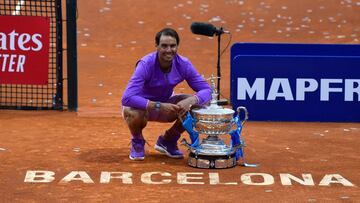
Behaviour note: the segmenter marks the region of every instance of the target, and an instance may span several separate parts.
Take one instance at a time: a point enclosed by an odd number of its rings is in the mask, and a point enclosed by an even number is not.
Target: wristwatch
[[[157,101],[156,103],[155,101],[155,109],[156,111],[160,111],[161,103]]]

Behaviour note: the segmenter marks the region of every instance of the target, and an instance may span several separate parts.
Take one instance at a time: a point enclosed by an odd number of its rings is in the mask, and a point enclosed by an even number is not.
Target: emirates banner
[[[49,43],[50,21],[49,17],[29,16],[0,16],[0,84],[18,84],[41,85],[46,85],[48,81],[49,53]]]

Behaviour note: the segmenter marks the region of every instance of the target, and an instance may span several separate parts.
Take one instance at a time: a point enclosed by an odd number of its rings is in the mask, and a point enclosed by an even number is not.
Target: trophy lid
[[[215,82],[214,78],[215,79],[217,78],[212,75],[208,80],[212,81],[211,82],[212,94],[212,100],[210,101],[210,105],[204,108],[191,110],[193,111],[192,112],[202,115],[220,115],[231,114],[235,113],[235,111],[231,109],[227,108],[224,108],[218,105],[217,104],[217,99],[216,99],[218,95],[216,91]]]

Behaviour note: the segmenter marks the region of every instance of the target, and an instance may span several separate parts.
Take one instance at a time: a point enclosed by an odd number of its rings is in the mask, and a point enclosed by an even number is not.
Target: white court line
[[[24,3],[25,1],[24,0],[20,0],[20,2],[19,0],[15,8],[15,11],[12,12],[12,15],[19,15],[21,8],[21,7]]]

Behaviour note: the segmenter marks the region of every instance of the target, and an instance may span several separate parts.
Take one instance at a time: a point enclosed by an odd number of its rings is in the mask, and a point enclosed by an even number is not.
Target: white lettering
[[[269,93],[267,99],[268,100],[276,100],[277,97],[284,97],[286,101],[293,100],[294,100],[291,90],[290,85],[288,79],[276,78],[274,78],[270,87]],[[283,91],[284,92],[280,92],[280,86]]]
[[[358,100],[356,101],[360,101],[360,80],[350,79],[345,79],[345,101],[354,101],[354,95],[356,92]]]
[[[284,185],[292,185],[291,179],[292,180],[296,182],[301,184],[302,185],[313,186],[314,184],[314,180],[313,182],[312,175],[310,174],[302,174],[302,180],[290,174],[280,174],[281,183]]]
[[[178,173],[177,174],[177,180],[178,184],[204,184],[204,182],[191,182],[188,180],[202,180],[203,178],[203,173],[201,172],[187,172],[189,173],[184,172],[180,172]],[[189,176],[192,175],[201,175],[201,177],[197,176]]]
[[[251,87],[246,78],[238,78],[237,90],[237,99],[240,100],[245,100],[246,98],[246,92],[248,95],[251,100],[256,92],[256,100],[264,100],[265,96],[265,78],[256,78],[252,86]]]
[[[24,72],[24,66],[26,58],[25,55],[19,55],[18,61],[17,65],[16,72]]]
[[[38,33],[36,33],[32,35],[28,33],[17,33],[14,29],[13,31],[7,34],[7,33],[0,32],[0,50],[9,50],[16,51],[18,47],[21,51],[29,51],[30,49],[34,51],[40,51],[43,47],[43,45],[41,41],[42,35]],[[33,41],[34,45],[35,46],[32,46],[28,43]],[[25,44],[29,44],[27,47]]]
[[[36,170],[28,170],[25,177],[24,182],[37,183],[47,183],[51,182],[55,179],[54,175],[56,174],[52,171]]]
[[[340,175],[338,174],[326,174],[321,181],[320,180],[319,186],[330,186],[330,183],[336,183],[341,184],[348,187],[355,186],[352,183]],[[333,180],[334,177],[337,180]]]
[[[62,179],[59,183],[67,183],[71,181],[78,180],[82,181],[84,183],[94,183],[94,182],[90,177],[85,171],[72,171]],[[78,176],[80,177],[75,177]]]
[[[171,179],[165,179],[158,181],[153,181],[151,177],[153,177],[151,176],[157,174],[161,176],[165,176],[170,177],[171,175],[170,173],[166,172],[146,172],[148,173],[143,173],[141,176],[141,181],[146,184],[167,184],[171,182]]]
[[[20,35],[18,39],[18,45],[21,50],[26,51],[30,50],[30,47],[24,47],[24,44],[28,43],[30,40],[31,39],[30,34],[26,33],[24,33]]]
[[[305,99],[305,93],[308,92],[313,92],[317,90],[318,86],[317,80],[309,78],[305,78],[303,79],[301,78],[296,80],[296,100],[299,101],[304,101]],[[305,85],[308,83],[308,86]]]
[[[4,54],[0,55],[0,57],[4,58],[3,59],[2,70],[1,68],[2,72],[4,72],[8,69],[6,69],[7,65],[6,67],[7,61],[7,60],[9,56],[8,54]]]
[[[11,54],[13,55],[5,54],[0,54],[0,60],[1,58],[3,59],[2,61],[1,72],[25,72],[24,65],[26,60],[26,56],[25,55],[21,55]]]
[[[16,58],[16,55],[11,55],[10,58],[8,70],[8,72],[14,72],[15,70],[14,71],[13,66],[15,63],[14,59]]]
[[[242,175],[241,176],[241,180],[244,184],[249,185],[270,185],[274,184],[274,180],[273,176],[270,175],[265,173],[247,173]],[[254,176],[259,176],[263,178],[263,182],[256,182],[256,183],[252,181],[252,177]]]
[[[236,185],[239,183],[235,182],[231,182],[221,183],[219,178],[219,174],[217,173],[209,173],[209,181],[210,185],[220,185],[218,184],[223,185]]]
[[[10,50],[16,50],[15,47],[15,37],[19,35],[19,34],[14,31],[16,30],[13,30],[10,34],[9,32],[10,40]]]
[[[265,173],[246,173],[241,175],[240,180],[245,185],[261,186],[274,185],[274,178],[272,175]],[[52,183],[55,179],[55,172],[46,170],[28,170],[25,175],[24,182],[29,183]],[[160,184],[168,184],[172,182],[171,173],[158,171],[159,172],[146,172],[141,174],[141,182],[145,184],[159,185]],[[301,177],[297,177],[289,173],[281,173],[279,174],[282,185],[287,186],[293,185],[294,182],[304,186],[314,186],[315,184],[311,174],[307,173],[301,174]],[[124,184],[134,184],[133,179],[133,174],[130,172],[112,172],[104,171],[100,173],[100,179],[99,183],[104,184],[109,184],[113,178]],[[204,172],[179,172],[177,175],[177,183],[184,185],[203,185],[205,184],[203,176]],[[340,184],[347,187],[354,187],[355,185],[339,174],[325,174],[318,186],[331,186],[331,184]],[[72,181],[80,181],[87,184],[95,182],[90,177],[86,171],[72,171],[59,181],[59,184],[68,183]],[[239,185],[240,183],[235,181],[233,182],[224,182],[220,181],[220,177],[218,172],[209,172],[209,182],[206,184],[213,185]]]
[[[38,47],[33,47],[32,50],[34,51],[38,51],[42,49],[43,45],[41,41],[38,39],[42,37],[40,34],[35,34],[32,36],[32,40],[37,46]]]
[[[342,92],[342,88],[331,88],[330,85],[332,83],[342,83],[342,79],[321,79],[321,91],[320,100],[323,101],[329,101],[329,93],[332,92]]]
[[[132,177],[132,173],[128,172],[101,172],[100,179],[100,183],[109,183],[111,179],[121,179],[123,184],[133,184]]]
[[[360,79],[346,79],[343,85],[343,79],[322,79],[321,78],[319,82],[312,78],[297,78],[296,81],[296,96],[295,101],[305,101],[306,97],[306,94],[317,94],[320,86],[320,101],[329,101],[330,93],[334,93],[336,92],[340,93],[344,92],[344,101],[360,101]],[[266,91],[265,86],[265,78],[256,78],[254,82],[251,86],[246,78],[237,78],[237,99],[240,100],[252,99],[257,100],[265,100]],[[291,88],[290,81],[286,78],[274,78],[271,83],[266,99],[271,101],[275,100],[279,98],[283,98],[287,101],[294,101],[294,97]],[[331,87],[331,85],[334,85],[337,84],[337,87]],[[357,95],[357,99],[353,97]]]
[[[0,31],[0,50],[7,50],[7,38],[5,33],[1,33]]]

